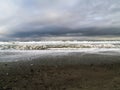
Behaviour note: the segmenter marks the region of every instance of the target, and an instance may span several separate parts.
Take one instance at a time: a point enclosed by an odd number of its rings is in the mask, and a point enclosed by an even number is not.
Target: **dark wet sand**
[[[43,58],[43,60],[37,59],[38,60],[26,61],[5,63],[0,63],[0,90],[120,90],[120,63],[116,61],[118,61],[120,60],[119,56],[113,56],[95,55],[86,55],[79,57],[73,56],[67,57],[67,56],[52,58],[54,57],[48,58]],[[100,62],[98,64],[96,61],[101,61],[99,60],[106,61],[109,63]],[[89,59],[89,63],[83,63],[83,61],[88,61]],[[94,59],[95,61],[93,64]],[[108,61],[111,60],[111,62]],[[58,62],[55,61],[57,60]],[[78,59],[78,64],[77,62]],[[82,59],[82,63],[81,61]]]

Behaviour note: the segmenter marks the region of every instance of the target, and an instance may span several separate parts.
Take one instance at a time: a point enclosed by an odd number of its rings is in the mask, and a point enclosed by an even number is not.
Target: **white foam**
[[[119,56],[120,54],[120,41],[41,41],[37,42],[33,41],[29,42],[20,42],[16,41],[18,42],[0,42],[0,62],[8,62],[13,61],[28,60],[32,60],[38,58],[50,56],[54,56],[52,57],[59,55],[66,55],[70,53],[74,53],[78,52],[81,54],[79,55],[90,54],[94,54],[111,55],[115,55]]]
[[[58,49],[65,48],[72,48],[70,49],[75,48],[120,48],[120,41],[44,41],[34,42],[36,41],[28,42],[20,42],[16,41],[18,42],[0,42],[0,50],[38,50],[49,49],[53,49],[57,48],[55,49],[60,48]]]

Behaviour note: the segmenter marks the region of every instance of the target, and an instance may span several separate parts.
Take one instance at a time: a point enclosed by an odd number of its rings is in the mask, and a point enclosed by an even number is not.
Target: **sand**
[[[1,62],[0,65],[0,90],[120,90],[120,57],[118,56],[106,55],[90,54],[86,54],[82,56],[79,55],[79,53],[74,53],[67,56],[63,56],[51,57],[49,56],[45,58],[42,58],[28,61],[8,62]]]

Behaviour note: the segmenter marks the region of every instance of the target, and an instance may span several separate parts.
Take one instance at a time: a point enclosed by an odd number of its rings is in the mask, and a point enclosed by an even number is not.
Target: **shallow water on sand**
[[[74,55],[76,54],[80,56],[82,56],[86,54],[94,54],[103,55],[107,55],[120,56],[120,49],[113,49],[115,48],[111,49],[104,49],[92,48],[88,49],[88,48],[86,49],[77,49],[71,50],[72,49],[63,50],[65,49],[61,50],[63,49],[58,50],[60,49],[54,50],[56,49],[50,50],[0,50],[0,62],[10,62],[14,61],[27,60],[31,60],[35,59],[49,56],[50,57],[65,56],[69,56],[71,53],[71,55],[74,54]]]

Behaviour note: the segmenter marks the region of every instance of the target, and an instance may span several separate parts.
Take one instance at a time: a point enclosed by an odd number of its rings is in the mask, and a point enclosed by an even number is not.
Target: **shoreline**
[[[84,59],[86,60],[87,58],[87,56],[89,56],[88,59],[90,58],[91,58],[96,61],[97,56],[99,58],[101,57],[99,56],[106,58],[106,60],[110,61],[109,60],[109,59],[111,60],[110,56],[111,57],[115,57],[115,58],[120,56],[120,50],[118,47],[117,49],[113,48],[112,49],[102,48],[103,49],[96,48],[86,49],[88,48],[84,49],[86,48],[83,49],[69,50],[70,49],[66,50],[54,50],[56,49],[52,50],[0,50],[0,62],[12,62],[25,61],[29,61],[38,59],[40,60],[49,58],[50,61],[50,58],[54,60],[54,59],[59,58],[64,58],[64,57],[68,60],[69,58],[70,60],[72,56],[74,60],[75,59],[76,62],[77,60],[80,61],[79,59]],[[93,59],[91,55],[94,55],[94,57]],[[117,60],[119,61],[118,58]],[[87,60],[87,62],[88,61],[90,60]]]

